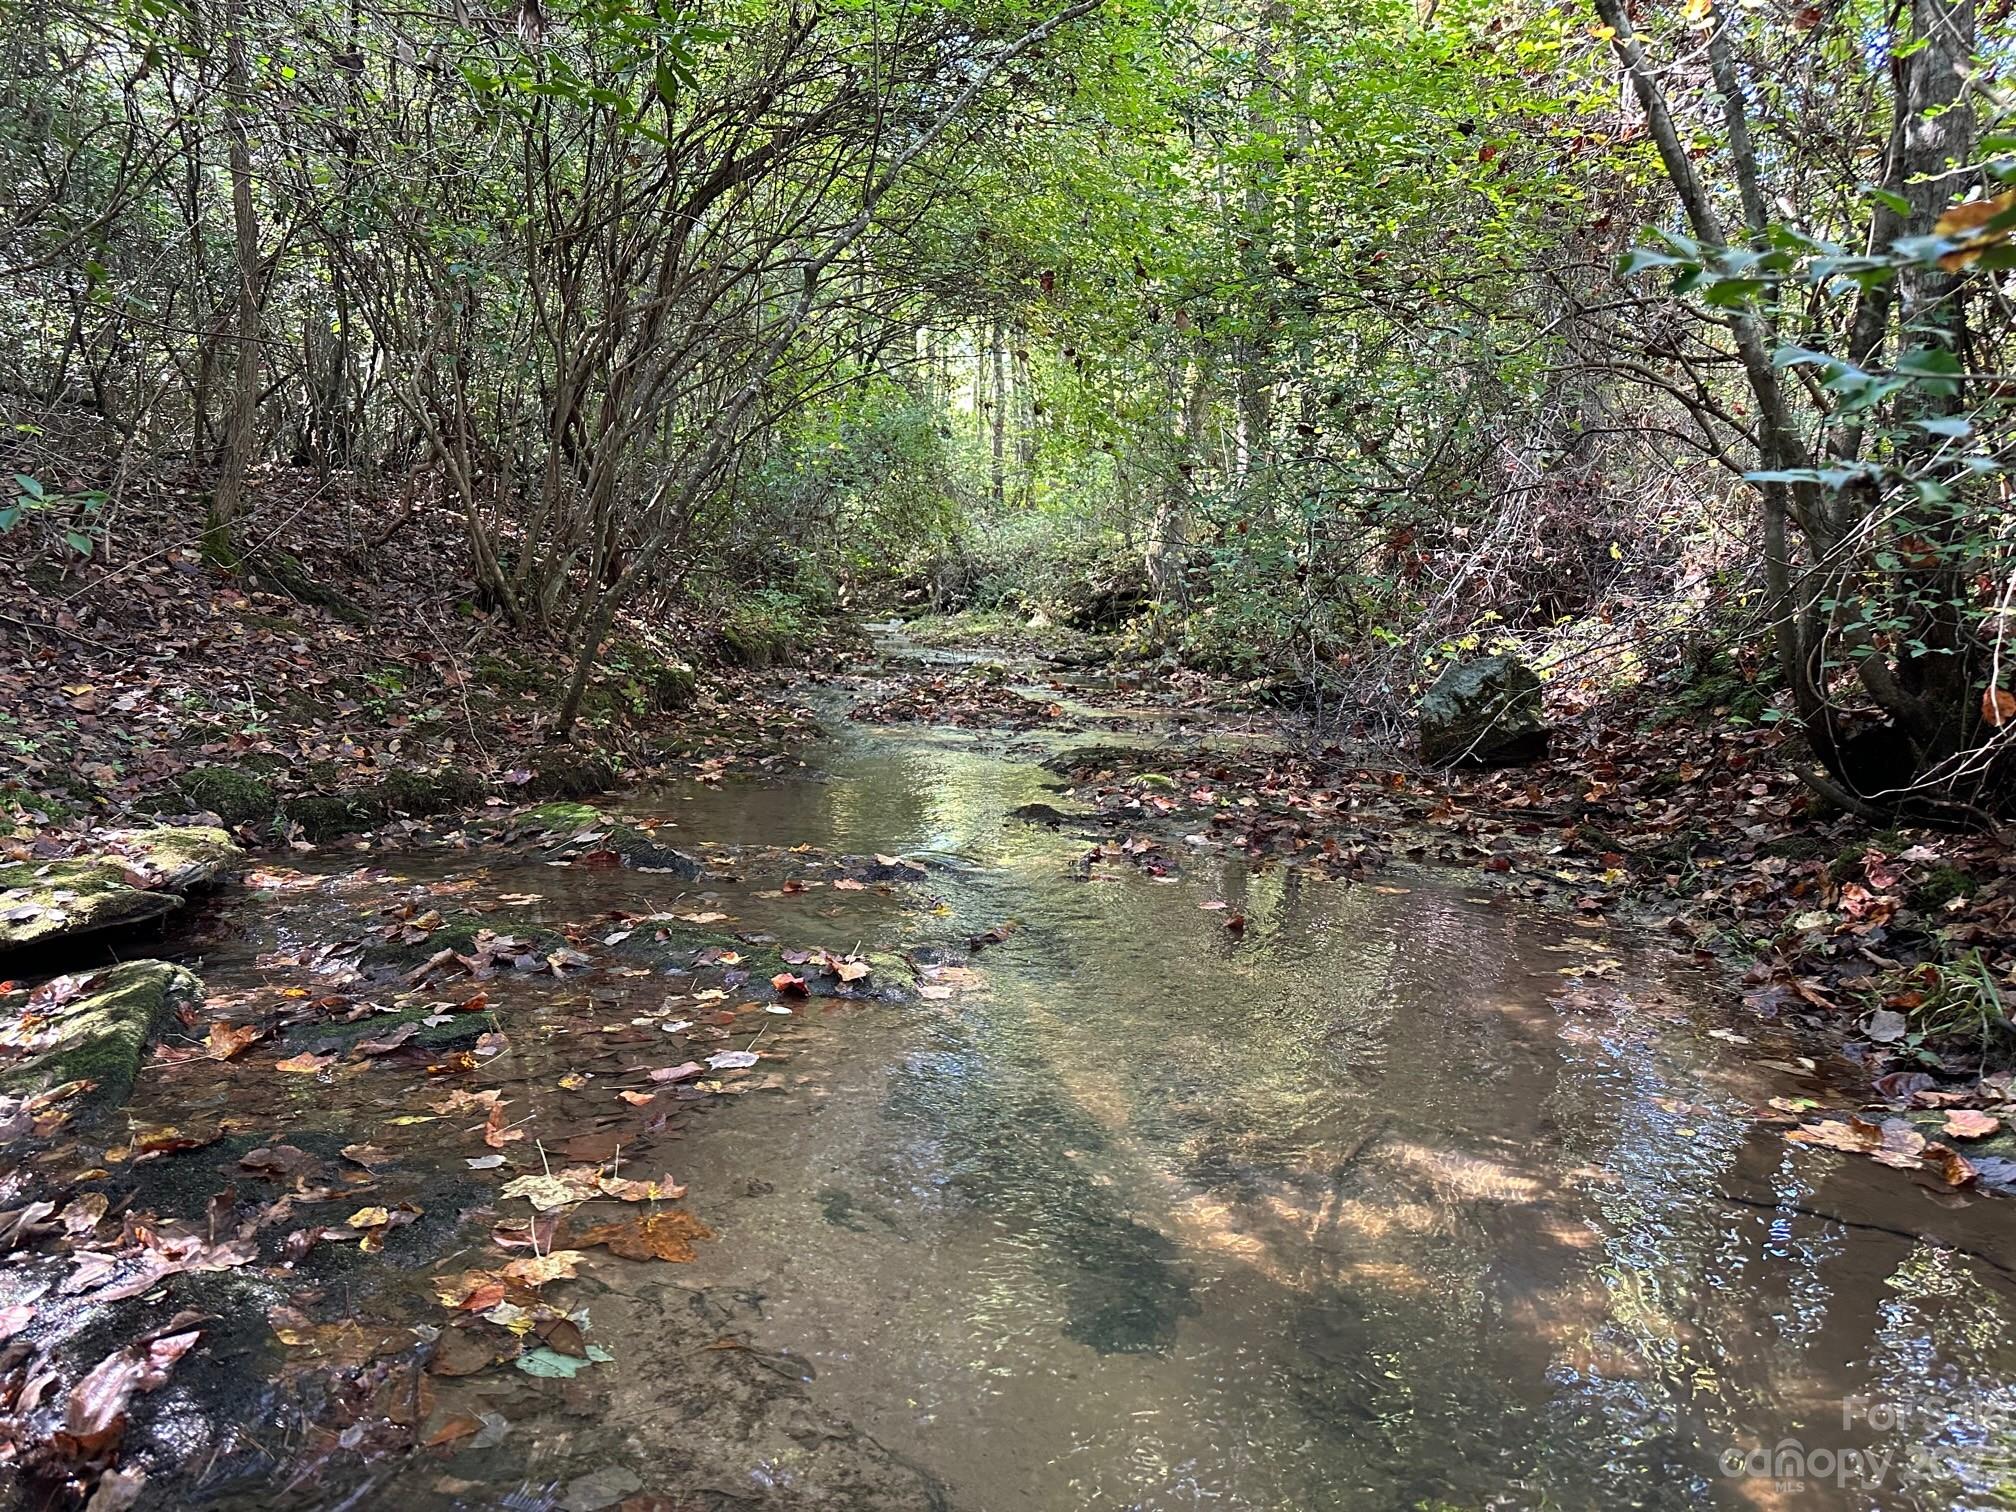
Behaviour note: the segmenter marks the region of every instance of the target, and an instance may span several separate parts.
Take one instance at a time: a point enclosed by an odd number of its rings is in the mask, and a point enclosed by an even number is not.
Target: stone
[[[202,981],[182,966],[155,960],[138,960],[114,966],[73,984],[72,994],[51,993],[47,984],[34,1008],[33,1056],[0,1065],[0,1090],[21,1097],[78,1080],[92,1083],[79,1106],[115,1106],[125,1101],[148,1045],[185,1004],[202,1002]],[[0,995],[0,1054],[29,1004],[30,992]]]
[[[221,829],[198,826],[108,832],[96,837],[94,850],[61,860],[0,865],[0,953],[55,944],[104,931],[153,923],[182,906],[187,892],[217,883],[242,861],[242,852]]]
[[[1486,655],[1449,666],[1422,699],[1417,710],[1421,759],[1432,765],[1464,764],[1484,766],[1516,765],[1545,757],[1550,734],[1542,719],[1540,679],[1520,661],[1508,655]]]

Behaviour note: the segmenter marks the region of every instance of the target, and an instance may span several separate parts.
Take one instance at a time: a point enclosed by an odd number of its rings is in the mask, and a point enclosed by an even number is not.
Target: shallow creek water
[[[928,1501],[979,1512],[1088,1508],[1993,1507],[2016,1495],[2016,1226],[2005,1203],[1936,1198],[1900,1173],[1788,1146],[1748,1118],[1771,1097],[1813,1092],[1783,1046],[1718,1007],[1729,995],[1671,955],[1477,894],[1461,875],[1407,870],[1352,885],[1199,849],[1173,881],[1111,865],[1073,874],[1088,841],[1010,817],[1019,804],[1060,800],[1038,762],[1059,741],[932,729],[862,729],[838,721],[802,772],[764,780],[681,784],[624,800],[690,849],[805,845],[925,859],[932,879],[885,896],[565,869],[488,874],[479,853],[367,859],[444,897],[514,891],[555,919],[703,893],[740,928],[843,949],[963,948],[966,936],[1012,919],[1010,937],[977,953],[959,992],[925,1001],[808,1004],[778,1037],[784,1089],[712,1100],[668,1159],[714,1239],[691,1264],[604,1266],[592,1336],[611,1350],[590,1411],[549,1382],[512,1380],[511,1435],[493,1450],[419,1464],[375,1485],[376,1505],[497,1505],[494,1490],[621,1464],[654,1490],[653,1463],[701,1423],[665,1397],[666,1359],[721,1331],[798,1382],[824,1418],[849,1424],[919,1471]],[[308,928],[278,907],[210,954],[211,990],[253,986],[252,960]],[[790,1496],[793,1454],[718,1445],[720,1496]],[[640,1002],[663,985],[645,977],[597,987],[604,1002]],[[338,888],[346,861],[328,856],[306,869]],[[805,1505],[876,1506],[874,1490]]]

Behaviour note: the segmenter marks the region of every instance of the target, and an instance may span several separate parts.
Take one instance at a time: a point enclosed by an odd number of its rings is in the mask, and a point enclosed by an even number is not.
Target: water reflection
[[[941,854],[943,914],[906,920],[912,941],[950,941],[1011,916],[1022,928],[980,961],[990,989],[950,1010],[907,1014],[818,1051],[832,1094],[815,1111],[737,1110],[695,1144],[694,1192],[718,1191],[752,1158],[784,1176],[761,1202],[720,1203],[718,1221],[736,1240],[703,1260],[703,1282],[764,1287],[767,1342],[812,1360],[820,1396],[941,1475],[970,1507],[1995,1506],[2012,1351],[2006,1277],[1912,1236],[1963,1225],[1986,1253],[2008,1254],[1992,1205],[1944,1213],[1904,1182],[1753,1134],[1744,1111],[1785,1088],[1704,1031],[1719,1021],[1691,973],[1461,895],[1428,875],[1386,892],[1192,857],[1182,881],[1068,879],[1075,842],[1007,818],[1019,804],[1056,798],[1031,760],[962,734],[877,732],[839,746],[823,783],[709,795],[694,827],[743,840]],[[1941,1378],[1957,1385],[1920,1441],[1978,1452],[1966,1463],[1897,1464],[1873,1487],[1807,1475],[1798,1489],[1723,1471],[1724,1453],[1795,1436],[1810,1450],[1901,1452],[1913,1429],[1841,1423],[1844,1398],[1923,1398]],[[1564,966],[1607,958],[1623,966],[1563,1007]],[[1237,939],[1201,903],[1219,901],[1249,920]],[[1840,1222],[1842,1203],[1887,1215],[1871,1229]]]
[[[257,980],[257,952],[300,953],[310,982],[334,911],[408,886],[448,911],[511,899],[511,917],[555,924],[615,909],[700,907],[792,943],[965,957],[967,936],[1013,920],[1014,932],[978,955],[971,990],[897,1006],[862,1004],[793,1021],[791,1095],[721,1099],[677,1147],[689,1205],[723,1237],[692,1266],[598,1266],[594,1329],[619,1352],[589,1411],[580,1392],[523,1401],[479,1377],[514,1423],[510,1464],[579,1470],[613,1454],[683,1465],[691,1437],[658,1386],[674,1352],[733,1329],[793,1380],[807,1361],[817,1403],[943,1479],[956,1506],[993,1512],[1110,1508],[1912,1508],[2009,1506],[2016,1381],[2008,1207],[1932,1197],[1900,1174],[1781,1144],[1747,1113],[1791,1088],[1759,1051],[1716,1040],[1716,991],[1685,966],[1591,931],[1468,897],[1448,875],[1403,874],[1356,886],[1194,849],[1174,880],[1075,867],[1087,843],[1011,817],[1019,806],[1061,800],[1038,763],[1054,740],[907,729],[844,732],[799,775],[670,787],[633,800],[676,845],[729,859],[740,880],[699,882],[465,852],[389,859],[390,877],[331,859],[327,876],[261,908],[258,932],[205,963],[213,991]],[[931,881],[900,893],[778,890],[781,863],[799,846],[929,858]],[[641,970],[573,983],[513,984],[556,1021],[591,997],[615,1021],[661,1006],[663,974]],[[809,1431],[709,1449],[748,1479],[722,1496],[789,1484]],[[364,1078],[350,1095],[387,1116],[403,1105],[397,1085]],[[424,1461],[398,1504],[425,1505]]]

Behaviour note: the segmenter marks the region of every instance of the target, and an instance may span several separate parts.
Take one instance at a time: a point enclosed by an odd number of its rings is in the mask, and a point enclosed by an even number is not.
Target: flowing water
[[[946,1506],[988,1512],[1091,1508],[1942,1508],[2016,1505],[2016,1232],[2005,1203],[1937,1196],[1898,1172],[1786,1144],[1750,1117],[1772,1097],[1815,1093],[1797,1053],[1724,1010],[1729,994],[1690,965],[1610,930],[1539,916],[1429,869],[1340,883],[1199,849],[1174,880],[1080,861],[1087,840],[1011,817],[1019,805],[1061,801],[1039,761],[1059,740],[909,727],[868,730],[841,722],[799,772],[633,794],[627,808],[670,817],[683,845],[748,858],[799,845],[925,859],[931,880],[895,890],[785,892],[756,864],[741,883],[565,869],[491,872],[481,852],[370,859],[361,883],[338,856],[311,863],[312,895],[272,907],[205,965],[213,992],[264,980],[249,963],[312,932],[299,911],[342,886],[426,888],[443,900],[510,892],[553,919],[700,895],[744,932],[961,962],[925,1000],[812,1004],[764,1043],[786,1049],[781,1090],[712,1099],[668,1159],[715,1238],[691,1264],[604,1267],[592,1334],[613,1353],[596,1389],[518,1378],[468,1400],[511,1420],[507,1439],[371,1482],[378,1505],[496,1505],[496,1485],[555,1483],[612,1465],[631,1488],[709,1436],[707,1498],[661,1505]],[[803,1418],[739,1444],[669,1382],[713,1337],[790,1384]],[[850,1424],[910,1480],[902,1492],[817,1481],[822,1424]],[[582,993],[617,1020],[663,985],[639,974]],[[966,937],[1012,921],[1007,937],[967,959]]]

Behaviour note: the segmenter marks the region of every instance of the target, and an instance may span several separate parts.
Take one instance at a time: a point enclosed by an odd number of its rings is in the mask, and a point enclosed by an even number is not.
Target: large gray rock
[[[1417,713],[1422,760],[1431,764],[1514,765],[1539,759],[1547,754],[1549,734],[1541,714],[1541,681],[1517,659],[1506,655],[1487,655],[1449,666],[1421,701]]]

